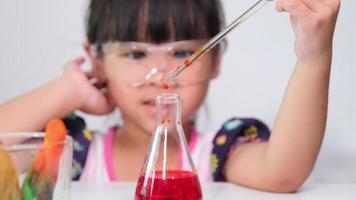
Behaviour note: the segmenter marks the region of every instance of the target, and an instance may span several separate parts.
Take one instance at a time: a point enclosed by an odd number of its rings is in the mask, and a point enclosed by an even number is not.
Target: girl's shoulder
[[[91,180],[102,181],[114,180],[112,165],[111,160],[111,150],[114,132],[117,127],[113,127],[109,129],[106,133],[98,132],[94,132],[88,129],[86,125],[85,120],[81,117],[75,114],[71,114],[63,120],[65,123],[68,133],[73,139],[73,149],[72,172],[72,180],[77,180],[84,181]],[[101,170],[106,169],[108,170]]]
[[[241,144],[258,140],[265,141],[269,139],[270,132],[267,126],[260,120],[252,118],[238,118],[234,117],[225,122],[218,131],[212,132],[201,133],[194,129],[193,130],[188,145],[190,152],[199,176],[199,179],[204,182],[215,181],[225,181],[225,178],[222,172],[227,159],[232,151]]]
[[[197,147],[195,152],[193,152],[193,157],[195,156],[199,158],[205,157],[204,161],[205,160],[209,160],[210,166],[209,170],[212,176],[212,180],[217,181],[224,181],[223,171],[225,163],[229,156],[232,151],[240,145],[249,142],[256,141],[254,140],[267,141],[270,135],[270,131],[268,127],[261,121],[257,119],[253,118],[238,118],[234,117],[226,121],[221,127],[218,131],[210,133],[205,134],[201,134],[200,139],[200,143]],[[206,158],[208,154],[211,158]]]
[[[84,120],[84,119],[77,115],[73,113],[65,118],[63,120],[66,126],[69,135],[72,137],[73,141],[73,149],[72,172],[72,179],[74,180],[78,180],[85,165],[87,158],[87,156],[89,151],[89,147],[94,137],[92,132],[88,129]]]

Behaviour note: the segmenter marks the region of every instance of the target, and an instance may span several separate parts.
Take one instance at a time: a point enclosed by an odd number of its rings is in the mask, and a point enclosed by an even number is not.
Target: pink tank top
[[[120,178],[116,176],[113,165],[112,154],[113,145],[115,133],[115,128],[110,128],[106,134],[95,134],[92,142],[90,145],[87,160],[80,178],[80,181],[105,181],[103,182],[112,181],[120,181]],[[214,133],[204,134],[200,134],[193,128],[191,139],[188,143],[188,147],[197,170],[198,176],[201,181],[212,181],[212,175],[210,169],[210,156],[213,145],[212,146],[212,141],[214,137]],[[181,162],[183,166],[186,164]]]

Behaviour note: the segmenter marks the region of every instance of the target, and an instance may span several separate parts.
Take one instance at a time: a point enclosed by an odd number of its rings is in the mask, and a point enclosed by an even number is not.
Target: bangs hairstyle
[[[175,41],[195,39],[207,39],[212,37],[217,34],[224,25],[224,18],[221,5],[219,0],[91,0],[86,16],[86,33],[89,44],[101,44],[110,41],[136,41],[158,43],[166,42],[171,40]]]

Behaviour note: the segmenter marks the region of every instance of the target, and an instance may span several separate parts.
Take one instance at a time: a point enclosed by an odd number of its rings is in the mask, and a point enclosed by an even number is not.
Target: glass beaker
[[[7,133],[0,133],[0,165],[2,165],[0,172],[0,199],[23,200],[70,200],[70,194],[71,172],[72,158],[72,140],[70,136],[66,136],[64,141],[52,143],[49,145],[44,145],[44,139],[45,133],[41,132],[9,132]],[[56,154],[51,154],[51,162],[49,166],[47,161],[43,161],[40,160],[45,152],[49,152],[53,153],[55,150]],[[44,168],[47,168],[36,172],[35,176],[31,170],[36,165],[44,164]],[[30,183],[25,181],[31,172],[31,177],[37,177],[36,181]],[[7,185],[7,187],[2,184],[5,182],[11,183],[11,186]],[[50,175],[44,172],[50,170]],[[13,190],[9,197],[9,190]],[[11,170],[11,174],[7,173]]]
[[[136,200],[202,200],[202,192],[197,173],[189,152],[181,120],[180,99],[177,94],[163,94],[156,97],[157,119],[157,125],[151,140],[150,148],[145,160],[136,188]]]

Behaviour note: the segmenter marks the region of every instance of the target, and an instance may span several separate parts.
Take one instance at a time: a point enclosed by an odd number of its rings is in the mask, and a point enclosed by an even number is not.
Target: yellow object
[[[257,127],[256,126],[252,126],[248,128],[244,131],[244,135],[247,136],[253,136],[251,137],[256,138],[258,135]]]
[[[91,132],[87,129],[84,129],[83,133],[85,138],[90,141],[92,141],[93,137]]]
[[[214,173],[216,170],[218,166],[219,162],[219,160],[216,154],[212,154],[210,158],[211,163],[210,161],[211,167],[210,165],[211,169],[211,173],[212,172]]]
[[[19,186],[17,171],[16,172],[15,166],[13,162],[9,153],[2,148],[3,143],[0,139],[0,193],[0,199],[13,200],[22,200],[20,187]]]

